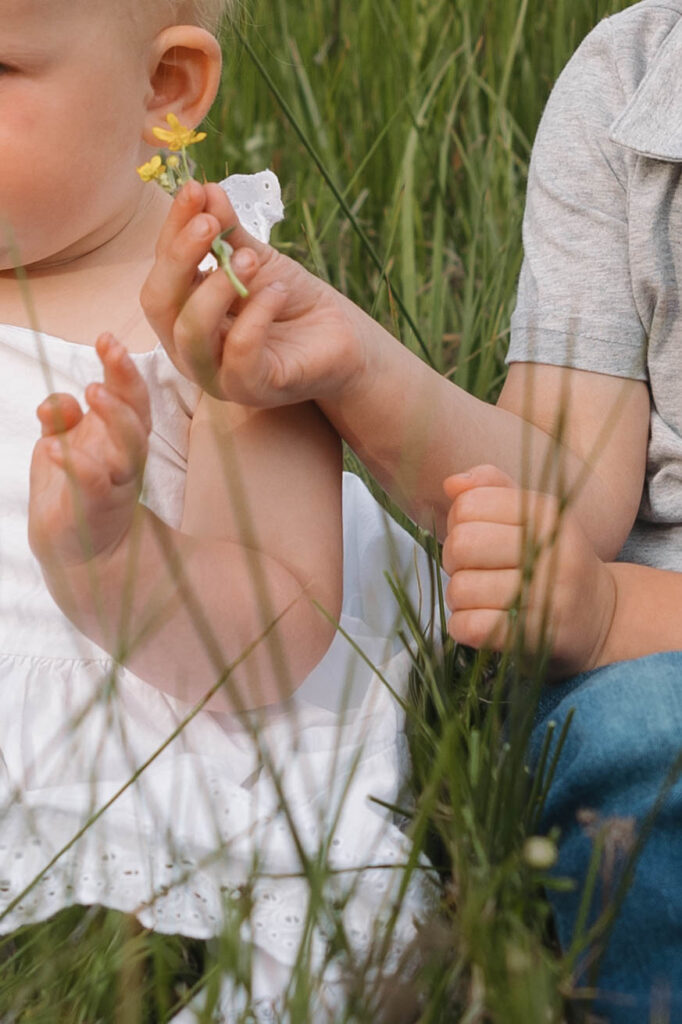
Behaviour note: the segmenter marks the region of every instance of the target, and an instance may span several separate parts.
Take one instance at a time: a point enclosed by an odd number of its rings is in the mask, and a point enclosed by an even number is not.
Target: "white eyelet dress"
[[[401,877],[391,866],[405,863],[411,849],[405,836],[383,804],[396,805],[408,770],[402,707],[411,659],[396,636],[397,608],[384,573],[400,576],[427,621],[430,570],[421,548],[386,516],[358,478],[346,474],[343,487],[344,583],[342,626],[327,654],[290,701],[249,718],[200,712],[179,729],[191,709],[116,665],[104,651],[79,634],[52,601],[27,542],[27,501],[31,452],[39,431],[34,409],[50,390],[69,391],[81,400],[86,384],[102,375],[94,349],[16,327],[0,326],[0,362],[4,394],[0,409],[0,929],[4,934],[27,922],[43,920],[69,904],[100,904],[136,915],[144,925],[165,932],[207,938],[221,931],[233,899],[249,879],[253,911],[240,928],[253,949],[252,994],[265,1020],[285,986],[305,934],[308,886],[301,876],[301,851],[313,855],[327,841],[327,862],[334,871],[327,896],[343,908],[343,920],[354,958],[367,954],[376,922],[389,918]],[[170,525],[180,525],[189,430],[199,391],[178,374],[161,348],[134,358],[150,389],[154,426],[143,494],[145,502]],[[342,998],[343,961],[324,962],[329,942],[323,927],[314,927],[310,954],[322,1007]],[[425,881],[409,886],[394,928],[392,963],[414,935],[414,920],[424,913],[431,885]],[[226,1022],[246,997],[225,982],[223,1011]],[[381,679],[364,659],[381,668]]]

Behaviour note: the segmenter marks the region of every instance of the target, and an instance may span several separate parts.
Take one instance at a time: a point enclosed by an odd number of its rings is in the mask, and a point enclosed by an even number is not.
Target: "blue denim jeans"
[[[558,874],[578,880],[578,890],[568,893],[549,893],[562,947],[569,947],[595,834],[606,819],[635,818],[635,828],[646,818],[682,746],[682,651],[611,665],[573,678],[557,686],[546,687],[541,696],[532,738],[532,751],[537,758],[549,721],[557,723],[556,736],[571,709],[576,709],[544,812],[543,829],[559,826],[561,832]],[[592,1009],[614,1024],[646,1024],[652,1007],[668,1006],[668,1015],[658,1019],[682,1022],[682,779],[672,786],[639,857],[631,885],[615,923],[597,978],[599,994]],[[627,842],[628,827],[621,822],[612,826],[610,848],[616,862],[605,865],[601,877],[606,887],[618,874],[618,851]],[[602,909],[603,888],[596,892],[592,915]]]

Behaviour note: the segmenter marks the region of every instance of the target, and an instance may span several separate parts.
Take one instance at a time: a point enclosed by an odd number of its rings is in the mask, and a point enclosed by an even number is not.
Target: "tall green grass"
[[[288,219],[277,231],[275,243],[351,297],[455,383],[493,401],[503,379],[507,332],[521,256],[520,231],[530,146],[551,85],[578,42],[600,18],[628,6],[624,0],[391,0],[255,0],[243,8],[235,31],[226,32],[224,81],[210,121],[211,150],[201,156],[209,177],[272,166],[283,183]],[[412,803],[397,810],[407,816],[416,854],[425,851],[440,874],[441,902],[389,985],[376,987],[362,970],[349,979],[347,1021],[530,1024],[584,1019],[587,1004],[574,989],[575,960],[589,938],[586,924],[565,954],[554,942],[543,886],[563,884],[548,877],[555,836],[540,844],[532,841],[553,764],[548,754],[535,778],[526,767],[526,745],[541,672],[520,676],[514,658],[494,659],[439,644],[421,633],[400,591],[406,636],[415,641],[409,733],[414,773]],[[0,941],[0,1022],[130,1022],[163,1020],[208,978],[210,992],[220,969],[241,963],[233,931],[211,945],[157,936],[112,912],[74,909]],[[304,969],[291,995],[288,1020],[295,1024],[310,1021]]]

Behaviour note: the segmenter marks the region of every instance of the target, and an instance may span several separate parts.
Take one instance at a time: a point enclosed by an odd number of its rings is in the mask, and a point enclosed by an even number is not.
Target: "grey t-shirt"
[[[542,362],[648,381],[652,406],[645,489],[638,518],[620,558],[682,572],[682,181],[682,0],[646,0],[602,22],[587,37],[560,76],[543,115],[532,157],[523,234],[524,258],[507,362]]]

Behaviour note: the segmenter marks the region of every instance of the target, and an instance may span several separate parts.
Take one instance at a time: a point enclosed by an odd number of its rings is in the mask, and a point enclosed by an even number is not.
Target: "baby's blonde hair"
[[[235,7],[235,0],[170,0],[172,6],[180,18],[191,17],[193,22],[214,33],[218,31],[224,19],[228,17]]]

